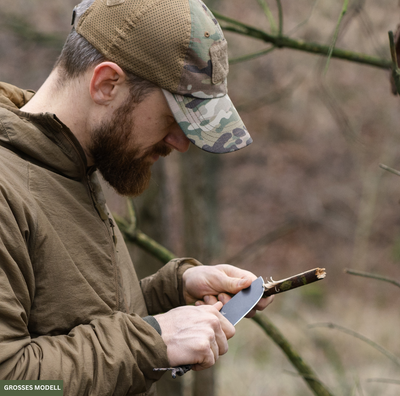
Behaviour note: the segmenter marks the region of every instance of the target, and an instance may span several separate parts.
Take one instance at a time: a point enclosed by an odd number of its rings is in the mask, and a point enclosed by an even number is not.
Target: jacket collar
[[[58,119],[56,115],[49,113],[32,114],[18,110],[34,96],[34,91],[25,91],[8,84],[0,83],[0,145],[9,148],[25,159],[40,166],[73,179],[81,179],[86,176],[87,166],[86,156],[81,145],[69,128]]]

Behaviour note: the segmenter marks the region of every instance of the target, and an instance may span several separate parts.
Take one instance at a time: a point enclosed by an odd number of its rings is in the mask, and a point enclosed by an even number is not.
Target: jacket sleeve
[[[183,286],[182,277],[184,272],[190,267],[202,265],[200,262],[192,258],[180,258],[178,259],[174,259],[167,263],[158,271],[154,274],[141,280],[140,282],[148,311],[152,315],[165,312],[171,309],[179,306],[186,305],[183,295]]]
[[[40,379],[63,380],[65,396],[92,395],[129,395],[144,392],[163,374],[153,372],[153,367],[168,367],[166,347],[160,336],[155,329],[138,316],[117,312],[96,318],[90,322],[73,328],[68,334],[52,336],[34,336],[30,334],[29,327],[30,310],[35,296],[35,276],[29,253],[34,235],[34,212],[20,209],[21,202],[16,206],[16,197],[6,197],[0,184],[0,379],[16,380],[27,379],[36,380]],[[51,312],[51,301],[49,301],[49,312]]]

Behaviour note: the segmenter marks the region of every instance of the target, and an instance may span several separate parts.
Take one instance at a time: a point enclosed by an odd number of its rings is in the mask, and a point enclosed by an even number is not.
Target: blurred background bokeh
[[[216,156],[193,147],[185,154],[174,153],[155,164],[151,186],[144,195],[134,200],[140,229],[178,255],[195,257],[206,264],[228,262],[264,277],[282,278],[316,267],[325,267],[328,275],[324,281],[277,296],[265,314],[272,320],[335,395],[400,395],[400,340],[399,289],[391,284],[347,274],[343,271],[348,268],[400,279],[400,177],[379,168],[380,162],[400,170],[400,98],[391,94],[388,70],[333,58],[326,69],[326,57],[282,47],[253,60],[231,64],[228,82],[229,92],[254,140],[252,145],[238,153]],[[70,29],[71,12],[77,0],[0,0],[0,80],[25,88],[37,90],[49,74]],[[236,336],[230,341],[230,351],[218,361],[212,377],[201,380],[212,385],[212,390],[194,390],[195,377],[192,372],[177,380],[168,394],[219,396],[270,395],[311,395],[310,391],[282,353],[253,321],[247,320],[238,324]],[[350,0],[338,35],[337,47],[390,60],[388,30],[395,30],[400,19],[398,1]],[[330,45],[344,2],[323,0],[283,1],[284,34],[296,39]],[[270,25],[257,0],[209,0],[206,4],[220,13],[269,32]],[[230,59],[268,49],[268,43],[226,31]],[[130,250],[140,278],[155,271],[161,263],[131,243]],[[328,328],[327,323],[344,327],[368,338],[398,357],[397,362],[363,341],[336,328]],[[126,215],[126,200],[116,195],[105,185],[109,206],[115,214]],[[276,20],[278,15],[277,2],[270,0],[268,4]]]

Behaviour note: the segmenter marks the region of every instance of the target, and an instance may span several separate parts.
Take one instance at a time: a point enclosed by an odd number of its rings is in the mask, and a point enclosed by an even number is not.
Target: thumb
[[[213,307],[214,307],[219,311],[222,309],[223,305],[223,303],[219,301],[217,302],[214,304],[213,303]]]
[[[247,288],[251,285],[252,281],[250,278],[240,278],[226,277],[224,280],[224,285],[223,285],[225,293],[236,294],[243,289]]]

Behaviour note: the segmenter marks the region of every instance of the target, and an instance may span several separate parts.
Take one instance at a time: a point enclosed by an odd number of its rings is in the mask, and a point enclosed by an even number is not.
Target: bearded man
[[[218,312],[229,297],[250,285],[256,275],[229,265],[203,266],[195,260],[186,258],[172,260],[153,276],[138,280],[122,237],[106,205],[97,176],[98,171],[119,194],[130,196],[139,195],[148,185],[152,163],[174,150],[185,152],[191,143],[209,152],[224,153],[235,151],[251,143],[251,138],[227,95],[226,80],[228,69],[226,41],[217,22],[205,5],[199,0],[85,0],[76,7],[73,14],[73,29],[51,74],[37,93],[22,90],[4,83],[0,85],[0,352],[0,379],[41,379],[64,380],[64,395],[125,395],[152,394],[152,384],[163,375],[152,368],[191,364],[194,370],[209,368],[228,348],[227,340],[234,335],[234,327]],[[262,299],[255,309],[264,309],[272,299]]]

